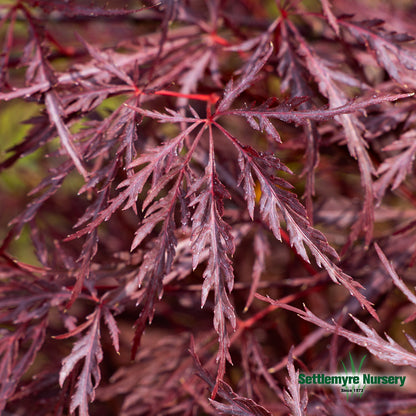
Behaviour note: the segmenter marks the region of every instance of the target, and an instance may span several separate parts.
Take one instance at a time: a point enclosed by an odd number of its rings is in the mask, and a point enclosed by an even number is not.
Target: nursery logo
[[[352,375],[354,381],[360,381],[360,372],[365,359],[367,355],[364,355],[359,364],[357,368],[355,365],[351,353],[349,353],[351,369],[352,370],[348,371],[346,366],[342,360],[341,361],[346,377]],[[366,385],[367,384],[357,384],[359,385],[349,383],[345,388],[341,388],[341,392],[346,393],[347,399],[355,394],[360,397],[363,395]]]
[[[321,373],[306,374],[302,373],[299,374],[299,384],[304,385],[318,385],[339,387],[341,392],[346,394],[347,399],[354,397],[354,396],[360,398],[368,386],[380,385],[386,385],[395,386],[400,388],[405,386],[406,376],[392,375],[380,375],[361,371],[366,355],[363,356],[357,366],[350,352],[349,357],[349,368],[342,360],[341,362],[344,372],[330,375],[329,374]]]

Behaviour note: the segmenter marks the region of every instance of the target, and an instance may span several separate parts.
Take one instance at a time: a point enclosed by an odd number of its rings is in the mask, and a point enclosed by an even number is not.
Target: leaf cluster
[[[299,387],[297,365],[305,371],[336,371],[336,360],[347,355],[355,345],[368,350],[383,371],[400,366],[407,375],[416,369],[416,336],[407,325],[403,336],[396,325],[406,325],[416,318],[413,265],[415,258],[415,188],[414,184],[416,59],[412,30],[398,4],[391,9],[409,33],[399,33],[379,19],[371,1],[351,15],[343,15],[341,1],[170,0],[134,2],[113,5],[101,0],[86,6],[80,2],[15,0],[0,6],[0,84],[3,109],[11,102],[37,107],[34,115],[23,121],[29,128],[20,142],[5,136],[1,142],[13,144],[0,153],[0,172],[28,183],[28,196],[0,185],[4,201],[0,253],[0,413],[34,415],[260,415],[312,415],[316,414],[389,415],[412,411],[416,402],[405,390],[381,395],[390,401],[380,408],[379,391],[362,402],[345,403],[334,391],[307,391]],[[29,182],[21,172],[30,156],[36,172]],[[19,245],[34,254],[29,262],[15,247]]]

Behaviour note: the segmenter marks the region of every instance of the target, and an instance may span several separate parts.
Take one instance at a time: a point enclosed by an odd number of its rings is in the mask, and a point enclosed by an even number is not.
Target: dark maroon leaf
[[[285,401],[288,407],[291,411],[291,416],[306,416],[306,409],[308,401],[308,397],[306,391],[301,392],[299,381],[299,371],[300,370],[296,371],[293,363],[293,346],[289,352],[288,361],[287,367],[289,376],[286,380],[288,390],[284,392]]]
[[[0,4],[0,172],[1,215],[0,263],[0,414],[37,416],[92,415],[155,416],[182,415],[313,415],[330,414],[380,416],[414,413],[415,402],[407,385],[394,391],[373,386],[360,400],[343,400],[343,392],[317,388],[309,392],[309,402],[295,370],[332,373],[340,361],[368,350],[368,366],[383,375],[399,372],[410,378],[416,342],[408,324],[415,319],[414,264],[416,260],[414,163],[415,151],[415,10],[412,2],[362,2],[282,0],[277,2],[204,0],[124,1],[11,0]],[[409,345],[396,336],[401,324]],[[190,337],[196,339],[191,354],[187,351]]]
[[[62,362],[62,368],[59,375],[59,384],[62,387],[69,374],[74,370],[76,365],[82,360],[83,362],[82,368],[77,378],[77,383],[74,394],[71,399],[70,410],[72,414],[78,408],[80,416],[86,416],[89,414],[88,409],[89,402],[94,400],[95,394],[95,390],[100,382],[101,376],[99,366],[103,358],[103,355],[100,338],[100,326],[101,312],[98,308],[93,314],[88,317],[88,324],[89,330],[81,339],[74,344],[71,354],[66,357]]]

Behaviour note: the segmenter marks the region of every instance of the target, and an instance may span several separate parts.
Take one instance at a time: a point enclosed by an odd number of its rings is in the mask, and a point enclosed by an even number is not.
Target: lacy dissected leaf
[[[360,22],[355,22],[345,19],[341,19],[337,22],[343,27],[361,43],[374,52],[375,57],[379,65],[385,69],[393,79],[400,83],[404,84],[402,79],[403,71],[408,70],[416,70],[416,58],[413,50],[404,48],[399,44],[413,40],[413,38],[407,34],[402,34],[395,32],[388,32],[382,27],[383,21],[378,19],[369,20]]]
[[[331,9],[331,5],[329,1],[330,0],[320,0],[322,7],[324,13],[330,25],[337,35],[341,34],[340,33],[340,28],[336,17],[333,13]]]
[[[8,400],[14,393],[22,377],[33,362],[37,354],[43,345],[47,323],[47,319],[43,318],[37,325],[26,326],[22,325],[13,332],[5,329],[1,329],[0,336],[0,412],[3,412]],[[23,351],[23,343],[25,346]]]
[[[88,174],[82,163],[80,153],[75,145],[71,134],[68,128],[64,122],[62,118],[63,110],[58,101],[57,95],[53,92],[46,93],[45,103],[51,122],[55,125],[63,146],[68,154],[72,160],[77,169],[82,175],[86,180]]]
[[[40,8],[46,13],[51,13],[54,11],[58,11],[64,15],[70,17],[94,16],[101,17],[105,16],[110,17],[123,16],[138,12],[147,8],[134,9],[124,8],[119,9],[106,7],[95,7],[91,3],[89,8],[84,5],[80,6],[75,3],[69,3],[65,0],[56,0],[53,2],[46,0],[28,0],[27,3]]]
[[[221,381],[218,394],[228,402],[228,404],[224,404],[219,402],[215,400],[209,399],[214,408],[218,411],[220,415],[251,416],[271,416],[271,413],[267,409],[260,405],[255,402],[251,399],[240,396],[233,392],[230,386],[224,382]]]
[[[204,305],[208,296],[210,289],[214,288],[215,293],[214,320],[214,326],[219,335],[220,348],[217,357],[219,364],[219,378],[222,378],[225,370],[225,360],[232,361],[228,352],[229,342],[228,331],[226,325],[226,319],[229,320],[233,328],[235,328],[236,320],[233,308],[228,298],[227,291],[231,292],[234,280],[232,265],[229,256],[234,252],[234,246],[229,226],[221,218],[219,214],[216,201],[208,195],[201,194],[202,198],[196,198],[195,204],[199,204],[193,218],[193,232],[192,245],[194,258],[193,263],[198,264],[199,255],[207,244],[210,251],[207,267],[203,275],[204,279],[201,304]],[[214,192],[218,193],[219,183],[218,183]]]
[[[88,80],[80,80],[78,83],[77,88],[61,96],[61,102],[64,108],[64,113],[68,116],[78,112],[87,113],[93,110],[112,94],[122,93],[126,91],[130,91],[131,87],[104,84],[98,86]]]
[[[187,391],[189,379],[194,387],[198,386],[198,392],[207,387],[202,382],[196,383],[192,361],[187,350],[189,345],[189,336],[185,334],[176,334],[155,340],[153,344],[140,346],[135,362],[120,366],[111,377],[109,384],[100,386],[97,392],[97,400],[105,401],[123,398],[123,403],[119,413],[127,416],[166,415],[174,408],[182,403],[187,408],[193,406],[193,399]],[[180,391],[180,402],[177,395]],[[208,402],[205,407],[209,408]]]
[[[312,92],[308,77],[307,69],[296,52],[297,46],[294,41],[294,37],[290,33],[289,28],[286,24],[282,24],[279,26],[281,39],[280,39],[278,55],[279,62],[277,68],[278,73],[282,80],[281,89],[285,92],[289,90],[292,97],[304,97],[311,96]]]
[[[411,173],[413,163],[416,153],[416,137],[413,131],[404,135],[398,140],[385,147],[383,151],[399,151],[399,153],[394,156],[388,158],[378,167],[377,172],[380,177],[375,183],[374,187],[375,196],[379,202],[390,185],[392,190],[397,189],[405,179],[407,175]]]
[[[296,52],[296,44],[295,46],[292,39],[288,34],[288,30],[287,25],[282,24],[280,28],[281,39],[278,52],[279,63],[277,68],[279,74],[282,79],[281,89],[285,91],[289,90],[292,98],[297,97],[304,97],[312,95],[312,91],[308,81],[307,71]],[[305,165],[302,174],[306,175],[306,182],[304,195],[306,202],[306,208],[310,220],[313,221],[313,206],[312,199],[315,193],[315,171],[319,163],[319,148],[320,136],[315,122],[310,120],[303,126],[306,141],[305,158]],[[300,105],[300,109],[308,109],[312,106],[310,101],[306,101]]]
[[[98,233],[96,228],[94,228],[87,235],[82,247],[82,250],[77,260],[78,265],[75,274],[76,282],[72,290],[72,294],[67,306],[69,308],[80,294],[84,284],[85,280],[89,278],[91,274],[91,263],[98,250]],[[113,174],[117,163],[117,158],[114,163],[104,170],[108,176],[104,185],[95,201],[89,205],[85,213],[78,221],[75,225],[75,227],[79,226],[87,221],[91,218],[94,220],[105,206],[110,190],[111,184],[114,178]],[[80,193],[84,191],[84,189],[89,189],[93,186],[88,182],[83,186],[79,192]]]
[[[306,409],[308,402],[308,398],[307,393],[304,389],[303,395],[300,388],[299,379],[299,371],[300,370],[296,371],[293,363],[293,346],[289,353],[288,357],[288,361],[287,368],[289,376],[286,380],[288,390],[284,390],[284,396],[286,404],[291,411],[291,416],[306,416]]]
[[[90,277],[90,270],[91,262],[97,252],[98,246],[98,241],[97,230],[95,229],[87,236],[86,240],[83,245],[81,253],[77,261],[79,265],[76,271],[76,282],[72,290],[71,298],[68,303],[67,308],[71,306],[81,292],[84,284],[84,281]]]
[[[189,99],[185,96],[196,91],[198,83],[203,77],[205,71],[208,66],[215,56],[212,49],[206,51],[202,50],[198,50],[193,57],[195,61],[195,65],[193,66],[180,77],[179,82],[182,86],[179,92],[184,96],[178,99],[178,107],[185,107],[188,103]]]
[[[124,203],[123,210],[131,209],[136,210],[136,202],[143,189],[150,177],[152,177],[152,188],[146,200],[150,201],[156,197],[164,186],[177,172],[176,170],[180,161],[178,154],[186,138],[198,124],[193,124],[175,138],[168,141],[160,147],[153,148],[142,154],[138,157],[130,164],[129,168],[133,168],[138,166],[142,166],[137,173],[132,174],[118,185],[118,188],[125,188],[109,201],[107,207],[101,210],[87,226],[73,234],[70,238],[77,238],[90,232],[104,221],[108,221],[111,215],[119,209]],[[141,229],[136,237],[135,247],[143,237],[151,231],[155,224],[149,219],[145,227]],[[170,175],[167,180],[165,175]]]
[[[32,124],[32,127],[26,135],[23,141],[6,150],[9,153],[13,153],[10,156],[0,163],[0,171],[10,167],[14,164],[21,158],[30,154],[42,147],[48,142],[52,140],[55,136],[54,129],[46,118],[35,117],[26,121],[27,124]]]
[[[407,298],[410,302],[416,305],[416,295],[411,291],[409,289],[403,281],[397,274],[392,264],[390,263],[378,244],[374,244],[377,253],[385,268],[391,277],[393,281],[396,286]],[[407,318],[405,322],[408,322],[416,319],[416,313],[414,313]]]
[[[184,182],[190,183],[192,178],[188,165],[192,152],[190,152],[185,160],[177,155],[182,147],[182,142],[196,126],[196,122],[178,138],[173,139],[174,144],[169,142],[169,150],[162,158],[159,152],[153,151],[141,156],[134,161],[130,166],[139,166],[147,162],[151,162],[137,175],[133,174],[119,186],[135,186],[141,173],[150,166],[153,170],[145,171],[146,179],[152,174],[152,186],[143,202],[142,207],[145,212],[145,216],[140,226],[136,232],[130,250],[136,249],[158,224],[162,222],[162,227],[157,239],[153,242],[153,246],[145,255],[142,264],[134,281],[134,285],[139,286],[145,285],[145,292],[139,302],[142,307],[140,315],[135,324],[136,328],[132,352],[134,358],[147,321],[151,322],[153,317],[156,299],[162,297],[163,278],[169,274],[174,260],[177,241],[175,234],[176,225],[175,215],[178,202],[184,210],[183,215],[187,216],[185,197]],[[195,139],[197,144],[205,128],[201,128]],[[170,189],[165,196],[158,198],[161,192],[170,186]],[[142,183],[136,192],[140,192],[145,182]],[[153,165],[152,157],[156,159]]]
[[[1,19],[0,23],[0,27],[5,27],[6,20],[9,20],[9,26],[7,30],[7,34],[5,37],[2,52],[2,57],[0,60],[0,83],[1,87],[10,87],[9,79],[8,66],[11,56],[10,56],[12,51],[10,46],[12,45],[14,36],[13,37],[16,21],[17,13],[17,9],[10,9],[6,14],[6,16]]]
[[[171,83],[182,70],[188,66],[188,55],[181,50],[181,48],[189,45],[189,36],[195,35],[195,29],[191,27],[185,27],[184,29],[174,30],[171,31],[171,39],[167,39],[163,48],[166,55],[164,63],[171,68],[173,61],[176,65],[167,73],[162,65],[153,72],[153,81],[147,86],[150,88]],[[109,57],[112,61],[117,63],[116,67],[126,73],[133,72],[139,63],[143,65],[154,63],[159,49],[158,45],[160,38],[158,34],[146,34],[138,42],[133,44],[129,43],[129,47],[132,47],[131,53],[122,53],[111,50],[105,50],[105,56]],[[102,70],[91,62],[81,63],[77,63],[68,71],[57,74],[49,72],[49,76],[55,75],[53,86],[64,86],[66,90],[74,91],[74,83],[95,88],[99,85],[108,85],[112,73]],[[26,97],[39,92],[44,92],[50,88],[51,84],[50,79],[38,79],[30,85],[26,87],[16,88],[13,91],[0,93],[0,99],[7,100],[13,99],[19,97]],[[118,86],[118,91],[129,90],[135,93],[135,88],[126,84],[122,86]],[[30,55],[28,62],[34,64],[40,61],[35,59],[30,60]],[[177,54],[170,55],[174,50]],[[91,82],[84,83],[87,80]]]
[[[133,249],[157,223],[163,221],[163,225],[158,237],[153,243],[154,247],[146,253],[138,274],[135,280],[135,284],[139,286],[145,285],[145,293],[142,298],[138,301],[142,308],[140,315],[135,324],[136,328],[132,350],[132,357],[133,359],[140,344],[141,336],[145,328],[146,321],[152,322],[155,306],[155,300],[162,298],[163,281],[163,277],[169,273],[171,269],[175,255],[175,248],[177,244],[177,240],[174,233],[175,227],[175,221],[174,217],[176,204],[180,191],[181,178],[178,178],[176,184],[167,196],[156,202],[148,209],[148,215],[140,229],[136,232],[136,236],[132,246]]]
[[[17,234],[22,230],[23,226],[33,220],[44,203],[58,192],[68,172],[72,170],[70,164],[63,164],[57,172],[53,172],[50,176],[46,178],[35,188],[29,193],[32,195],[42,191],[40,195],[35,197],[33,201],[31,201],[21,213],[10,222],[10,225],[16,225],[16,232]]]
[[[309,248],[319,267],[324,267],[333,281],[345,286],[354,297],[378,320],[377,313],[359,290],[362,286],[345,273],[330,260],[329,256],[338,258],[337,253],[328,243],[324,235],[310,225],[305,209],[294,193],[289,191],[291,184],[275,175],[278,171],[291,172],[275,156],[260,154],[252,147],[243,145],[224,129],[220,127],[223,132],[234,144],[239,152],[239,162],[241,174],[240,179],[244,190],[250,216],[254,216],[255,196],[253,171],[260,185],[261,193],[259,204],[260,214],[277,239],[281,240],[281,222],[284,221],[289,234],[291,244],[302,259],[309,263],[309,258],[305,247]]]
[[[312,313],[310,310],[306,309],[306,311],[302,313],[302,318],[326,330],[327,331],[341,336],[356,344],[366,348],[369,352],[382,360],[389,362],[395,365],[416,367],[416,354],[408,351],[386,334],[387,341],[379,336],[375,330],[371,328],[366,324],[351,315],[352,318],[365,335],[358,334],[340,327],[335,324],[331,324],[322,320]],[[416,351],[416,342],[412,346]]]
[[[367,246],[372,238],[374,222],[373,185],[372,175],[376,173],[367,150],[367,145],[362,136],[362,128],[356,116],[352,115],[344,114],[337,117],[336,119],[343,127],[347,140],[348,149],[352,157],[357,159],[361,174],[361,182],[365,191],[365,195],[362,213],[358,221],[353,228],[350,239],[354,241],[363,230],[364,230]],[[346,94],[338,86],[324,62],[308,45],[295,27],[290,25],[291,32],[295,34],[299,44],[298,54],[303,57],[306,66],[316,81],[320,91],[329,101],[330,108],[339,107],[345,105],[348,100]]]
[[[263,232],[260,229],[255,235],[253,245],[254,246],[255,260],[253,265],[252,276],[252,281],[249,294],[243,311],[247,311],[251,304],[253,300],[259,284],[261,275],[265,269],[267,256],[270,254],[270,247],[268,243],[267,238]]]
[[[7,284],[2,284],[0,288],[0,309],[2,312],[0,316],[0,322],[4,324],[12,322],[16,325],[25,325],[35,320],[42,319],[52,307],[65,303],[69,299],[70,292],[46,281],[34,281],[25,276],[27,281],[18,282],[11,282]]]
[[[111,53],[107,53],[99,50],[97,48],[90,44],[79,36],[78,37],[82,43],[88,51],[88,52],[92,57],[95,61],[94,66],[98,67],[102,70],[107,72],[121,81],[134,88],[135,87],[134,82],[130,76],[124,71],[116,66],[112,58]]]
[[[256,377],[260,377],[264,379],[271,391],[282,401],[284,396],[283,391],[279,385],[277,381],[272,375],[267,365],[267,357],[261,346],[259,342],[253,335],[248,335],[248,350],[250,353],[250,357],[253,362],[256,374]]]
[[[103,355],[100,338],[100,330],[101,310],[97,308],[94,313],[88,317],[88,322],[89,328],[87,333],[79,340],[74,345],[71,353],[62,362],[62,367],[59,376],[59,383],[61,388],[69,375],[80,362],[83,361],[82,368],[78,376],[75,392],[71,399],[70,410],[72,414],[78,408],[80,416],[89,416],[88,408],[89,402],[93,401],[95,397],[95,390],[99,384],[101,379],[101,375],[99,365],[103,359]]]
[[[37,83],[53,85],[56,81],[52,68],[44,56],[40,41],[44,34],[37,24],[32,23],[31,27],[33,40],[27,44],[22,59],[22,65],[28,65],[26,73],[26,80],[27,84]],[[85,179],[87,178],[87,172],[84,167],[82,162],[82,158],[79,151],[74,143],[69,130],[63,119],[64,111],[59,101],[58,96],[55,91],[49,91],[45,93],[45,106],[49,116],[52,125],[54,125],[58,133],[63,147],[72,160],[75,166]]]
[[[232,291],[234,282],[233,268],[230,258],[234,252],[234,244],[230,226],[223,220],[224,200],[230,198],[230,195],[219,179],[217,175],[213,153],[213,146],[212,133],[210,130],[210,152],[209,161],[205,171],[205,175],[195,180],[188,193],[191,197],[189,207],[196,207],[192,217],[192,235],[191,240],[193,256],[193,267],[198,266],[200,253],[209,246],[209,254],[208,263],[203,275],[204,281],[202,286],[201,305],[204,306],[210,290],[214,287],[214,328],[218,334],[220,347],[217,356],[219,367],[217,381],[223,378],[226,360],[231,361],[228,349],[230,343],[226,324],[226,320],[230,321],[232,328],[236,327],[236,320],[234,309],[229,300],[227,293]]]
[[[230,108],[235,99],[254,82],[258,74],[269,58],[273,51],[273,46],[265,40],[259,44],[259,45],[253,54],[245,65],[241,70],[242,74],[236,82],[232,80],[227,84],[224,91],[224,95],[217,107],[217,112],[222,112]]]
[[[315,121],[325,121],[333,118],[362,110],[372,105],[381,103],[385,101],[394,101],[414,95],[412,93],[408,94],[386,95],[375,95],[369,99],[360,101],[353,101],[343,104],[339,103],[339,106],[331,108],[325,108],[314,110],[294,110],[309,99],[306,97],[295,97],[280,103],[275,99],[269,99],[259,106],[244,109],[228,110],[227,114],[239,115],[245,117],[253,129],[262,131],[264,130],[281,142],[280,138],[269,119],[278,119],[282,121],[299,125],[306,125],[310,120]],[[259,119],[259,124],[255,119],[255,117]]]
[[[250,399],[237,395],[227,383],[220,381],[218,385],[218,396],[228,403],[222,403],[216,400],[210,399],[210,402],[220,415],[252,416],[271,416],[271,413],[267,409]],[[199,359],[194,350],[193,344],[190,350],[193,357],[197,372],[197,375],[209,385],[210,389],[215,389],[214,385],[216,385],[208,372],[203,368]]]
[[[104,316],[104,320],[109,331],[112,342],[112,344],[116,352],[119,354],[120,347],[119,336],[120,331],[119,329],[116,321],[113,314],[111,312],[108,307],[104,307],[103,310]]]

